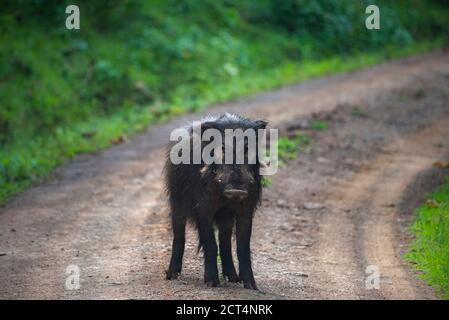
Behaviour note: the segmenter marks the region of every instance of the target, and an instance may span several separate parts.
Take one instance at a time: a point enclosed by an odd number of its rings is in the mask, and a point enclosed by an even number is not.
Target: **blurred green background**
[[[388,59],[426,51],[447,45],[449,36],[449,6],[445,0],[360,1],[354,0],[213,0],[159,1],[99,0],[95,1],[21,0],[1,0],[0,5],[0,202],[45,176],[57,165],[81,152],[91,152],[124,140],[125,136],[144,129],[150,123],[164,120],[180,113],[199,110],[214,103],[326,74],[346,71],[374,64]],[[370,31],[365,28],[365,8],[370,4],[378,5],[381,12],[381,30]],[[65,29],[65,7],[70,4],[78,4],[81,14],[81,30]]]

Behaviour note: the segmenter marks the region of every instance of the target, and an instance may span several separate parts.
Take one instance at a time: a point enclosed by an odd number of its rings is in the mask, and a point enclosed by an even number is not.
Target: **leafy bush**
[[[93,2],[85,0],[78,1],[82,15],[80,31],[71,32],[64,29],[65,7],[71,1],[40,0],[18,1],[5,0],[0,3],[0,26],[2,45],[0,49],[0,96],[3,104],[0,113],[0,143],[13,143],[20,137],[51,132],[61,126],[86,119],[93,115],[109,115],[120,109],[135,106],[145,107],[161,101],[182,105],[187,109],[201,108],[203,97],[207,97],[212,87],[233,81],[242,76],[275,67],[281,62],[317,59],[337,53],[348,53],[384,47],[388,44],[401,45],[412,43],[416,38],[447,34],[447,21],[438,4],[432,5],[430,1],[415,1],[416,9],[406,6],[401,2],[377,1],[382,8],[382,30],[368,33],[364,25],[364,7],[373,1],[327,0],[281,0],[241,1],[237,0],[217,1],[213,0],[159,1],[102,0]],[[422,12],[429,12],[431,19],[423,16]]]

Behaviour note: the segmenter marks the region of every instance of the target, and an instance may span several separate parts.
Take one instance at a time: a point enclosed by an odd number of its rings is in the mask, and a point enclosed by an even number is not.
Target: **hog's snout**
[[[247,198],[248,196],[248,192],[244,190],[234,189],[229,189],[224,191],[224,196],[229,199],[235,201],[241,201]]]

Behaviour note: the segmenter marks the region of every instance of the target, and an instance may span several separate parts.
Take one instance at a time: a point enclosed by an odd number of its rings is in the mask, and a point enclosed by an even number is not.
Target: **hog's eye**
[[[221,183],[222,181],[222,179],[218,179],[218,182]]]

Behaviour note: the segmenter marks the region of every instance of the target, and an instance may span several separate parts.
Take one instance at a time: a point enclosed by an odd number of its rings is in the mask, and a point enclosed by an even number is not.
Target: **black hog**
[[[186,221],[191,220],[199,233],[199,249],[203,250],[205,267],[204,280],[207,286],[215,287],[220,285],[217,263],[218,247],[221,259],[223,276],[230,282],[243,282],[245,288],[257,290],[251,264],[250,249],[250,242],[253,216],[260,202],[262,188],[261,184],[260,165],[256,150],[256,161],[249,162],[247,154],[253,146],[249,146],[245,138],[246,143],[244,147],[245,161],[239,165],[235,163],[237,148],[233,148],[233,164],[205,164],[202,158],[200,164],[173,164],[168,156],[165,168],[166,189],[169,197],[173,235],[173,241],[172,254],[169,267],[166,273],[167,279],[176,279],[181,272],[185,241],[185,231]],[[218,118],[206,119],[201,122],[201,132],[209,128],[214,128],[219,130],[224,142],[225,129],[255,130],[257,136],[257,129],[265,129],[267,123],[261,120],[255,121],[232,114],[226,114]],[[239,264],[239,272],[237,275],[232,256],[232,237],[234,226],[236,235],[237,253]],[[219,246],[217,246],[214,230],[215,225],[218,229]],[[192,138],[192,127],[188,127],[190,138]],[[201,149],[205,148],[202,142]],[[223,144],[223,154],[225,149]],[[234,147],[236,142],[234,138]]]

